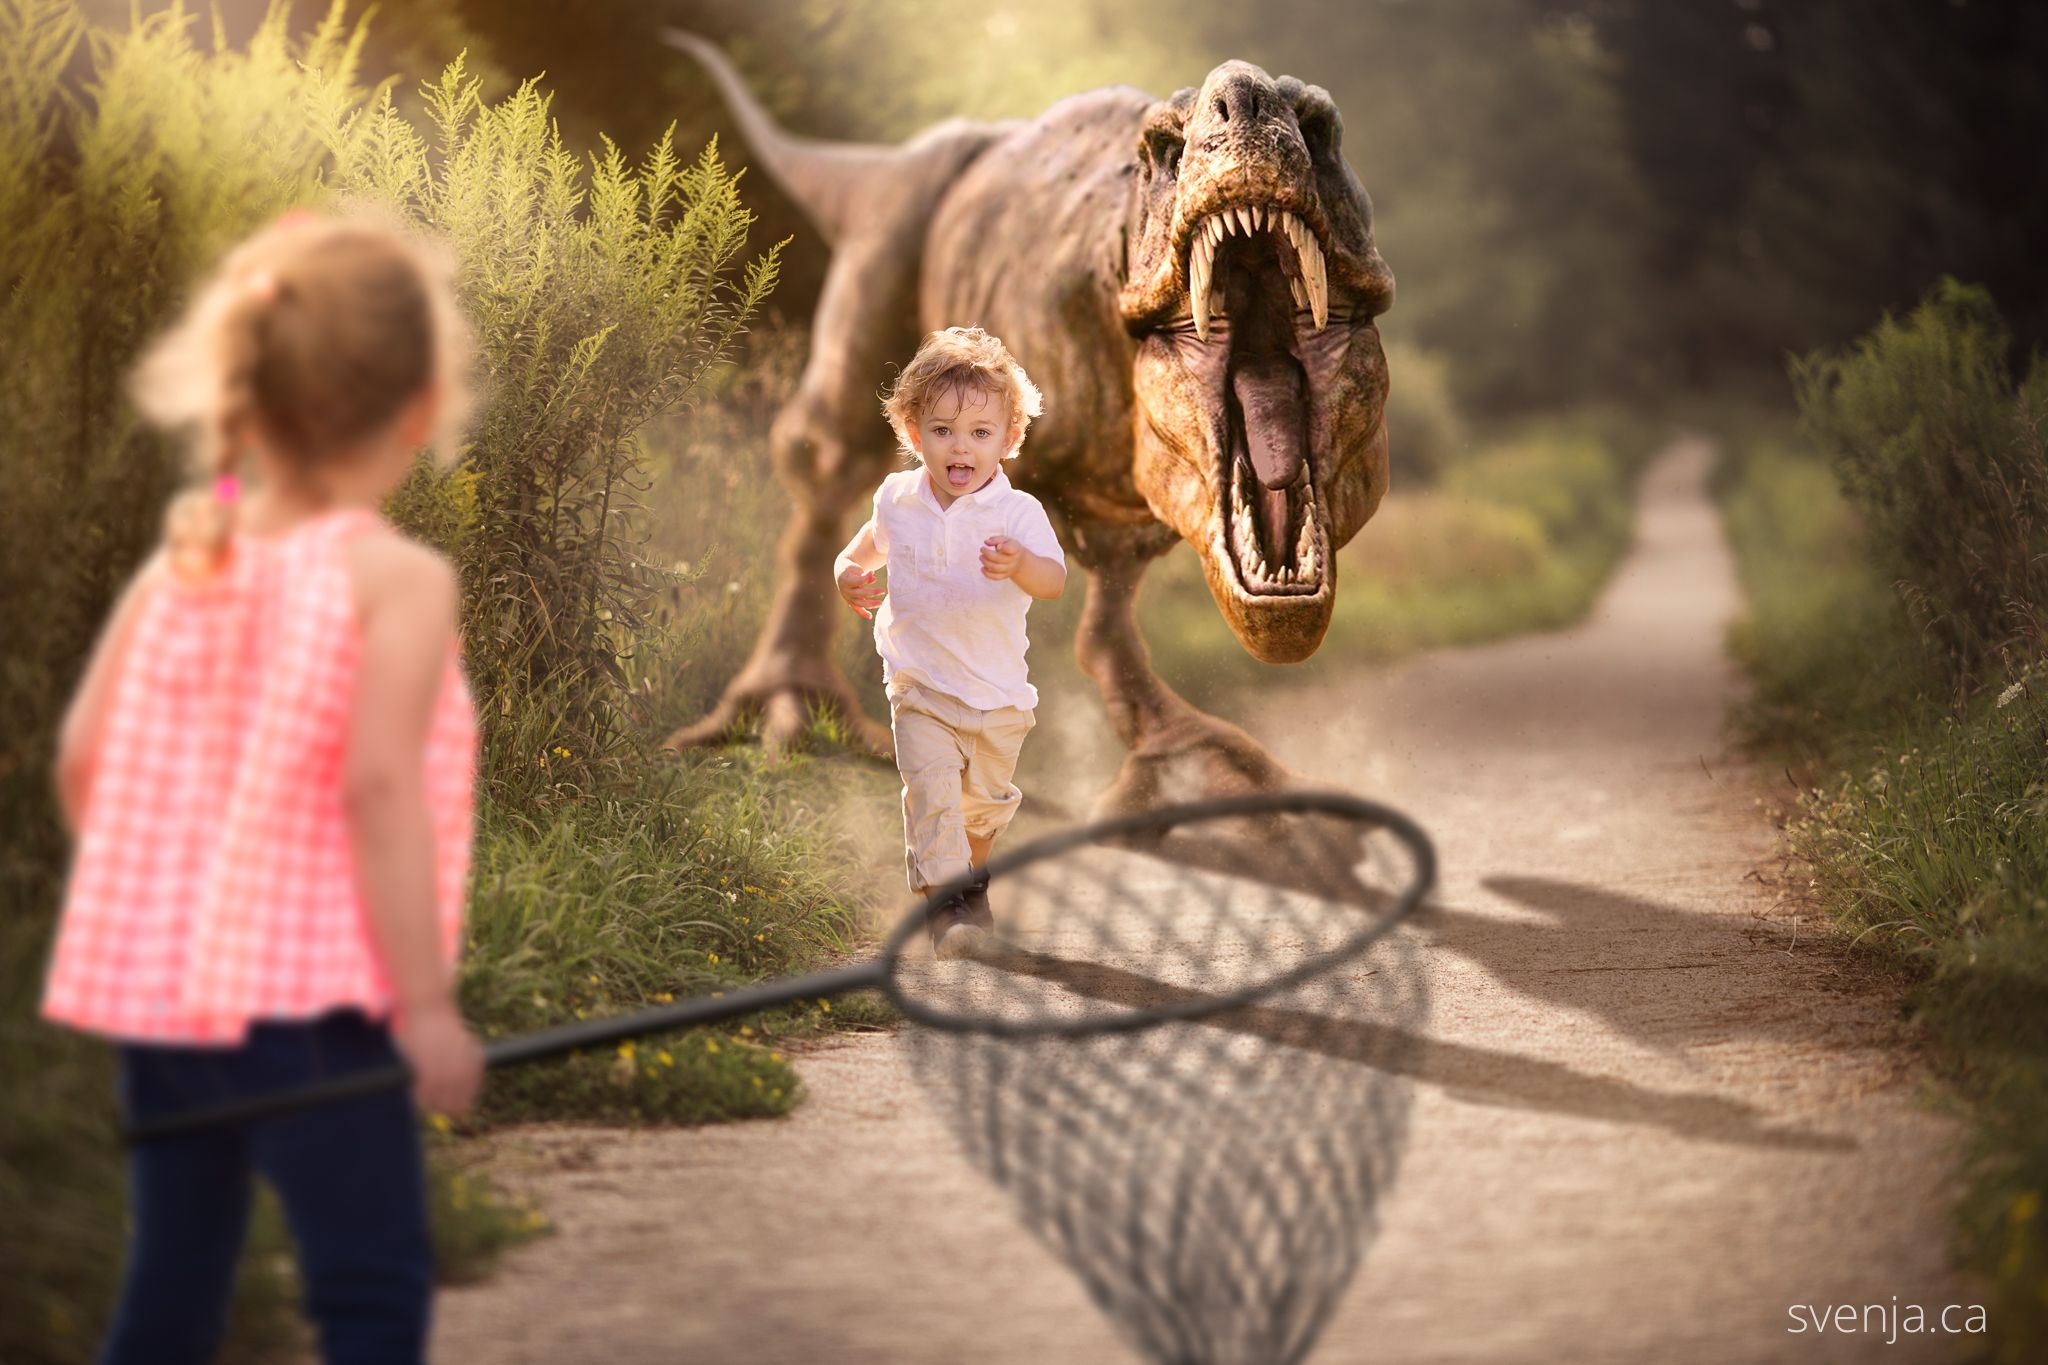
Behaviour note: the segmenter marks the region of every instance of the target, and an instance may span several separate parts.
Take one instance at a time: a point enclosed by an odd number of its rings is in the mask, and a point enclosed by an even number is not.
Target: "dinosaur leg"
[[[1102,555],[1091,572],[1075,649],[1081,666],[1102,692],[1114,730],[1130,749],[1114,784],[1096,800],[1095,815],[1107,817],[1205,797],[1274,790],[1290,785],[1291,775],[1241,728],[1199,711],[1175,693],[1151,668],[1148,651],[1135,619],[1135,600],[1147,560],[1141,553]]]
[[[758,716],[764,747],[778,753],[802,737],[815,715],[832,714],[846,728],[858,749],[885,757],[892,751],[890,730],[866,717],[850,684],[829,656],[838,612],[846,610],[832,587],[832,563],[845,538],[842,512],[799,503],[776,551],[777,586],[767,623],[750,656],[710,714],[674,732],[663,744],[670,749],[725,743],[737,738]]]
[[[751,655],[709,715],[672,733],[663,746],[672,749],[730,742],[759,716],[763,745],[776,752],[802,737],[815,714],[831,712],[844,724],[857,747],[883,757],[893,752],[890,731],[866,717],[850,684],[830,657],[831,642],[840,617],[849,614],[835,587],[832,564],[856,523],[846,514],[862,505],[891,466],[892,439],[874,397],[889,358],[910,356],[918,334],[897,319],[913,317],[914,261],[902,230],[841,244],[828,275],[813,328],[810,356],[797,391],[775,420],[770,440],[776,471],[792,502],[792,514],[776,551],[776,589],[768,619]]]

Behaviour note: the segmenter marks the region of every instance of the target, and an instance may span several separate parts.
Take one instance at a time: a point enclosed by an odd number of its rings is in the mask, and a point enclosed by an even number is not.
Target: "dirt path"
[[[1414,1096],[1405,1160],[1367,1264],[1312,1357],[1317,1362],[1955,1359],[1968,1337],[1789,1332],[1791,1304],[1970,1304],[1971,1292],[1945,1270],[1944,1169],[1953,1130],[1913,1103],[1914,1075],[1883,997],[1809,939],[1797,944],[1750,872],[1772,856],[1759,779],[1725,751],[1722,720],[1738,682],[1720,647],[1738,592],[1704,487],[1711,450],[1681,441],[1644,478],[1637,546],[1587,624],[1567,633],[1429,656],[1366,678],[1286,689],[1255,732],[1304,776],[1401,804],[1437,836],[1445,879],[1420,932],[1434,1011],[1424,1040],[1407,1055]],[[530,1130],[505,1139],[503,1157],[551,1210],[560,1232],[515,1253],[490,1283],[442,1297],[437,1358],[451,1362],[1115,1362],[1132,1358],[1060,1263],[1016,1226],[1002,1194],[964,1163],[907,1070],[898,1038],[848,1040],[802,1058],[810,1098],[790,1121],[681,1132]]]

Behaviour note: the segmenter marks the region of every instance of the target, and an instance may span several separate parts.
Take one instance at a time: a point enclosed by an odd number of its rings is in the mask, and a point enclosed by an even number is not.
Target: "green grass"
[[[460,988],[465,1015],[487,1034],[502,1035],[649,1007],[841,961],[865,948],[872,928],[861,907],[888,894],[865,883],[870,859],[845,833],[834,806],[857,795],[882,803],[889,778],[876,765],[803,754],[772,764],[752,749],[648,761],[536,818],[497,805],[485,809],[476,849],[468,954]],[[722,1027],[508,1070],[495,1075],[469,1127],[530,1119],[701,1122],[785,1114],[800,1096],[796,1077],[772,1044],[783,1038],[877,1017],[878,1004],[858,1000],[782,1010]]]
[[[1786,829],[1790,847],[1808,870],[1809,892],[1849,939],[1897,968],[1907,985],[1906,1007],[1923,1023],[1949,1091],[1970,1119],[1971,1137],[1958,1213],[1961,1253],[1989,1283],[1994,1359],[2033,1360],[2048,1334],[2048,1230],[2040,1211],[2048,1183],[2048,671],[2015,657],[2006,676],[1958,706],[1934,651],[1923,649],[1896,592],[1869,567],[1857,524],[1824,461],[1799,449],[1785,426],[1751,425],[1736,436],[1720,495],[1752,610],[1732,641],[1756,682],[1756,699],[1738,718],[1756,745],[1803,768],[1810,787]]]

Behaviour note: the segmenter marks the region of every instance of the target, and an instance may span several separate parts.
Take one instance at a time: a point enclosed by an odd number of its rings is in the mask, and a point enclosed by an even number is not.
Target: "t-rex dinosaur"
[[[867,498],[896,458],[877,390],[930,329],[976,323],[1003,339],[1046,395],[1046,408],[1010,471],[1013,482],[1042,499],[1071,555],[1089,571],[1076,651],[1130,753],[1098,810],[1135,809],[1179,798],[1280,785],[1285,774],[1242,730],[1195,710],[1153,673],[1133,608],[1146,563],[1183,539],[1195,548],[1222,616],[1248,652],[1267,662],[1297,662],[1315,652],[1331,621],[1336,551],[1373,515],[1388,485],[1387,369],[1374,318],[1392,304],[1395,280],[1374,246],[1370,199],[1340,152],[1340,114],[1324,89],[1230,60],[1163,102],[1124,86],[1071,96],[1030,121],[940,123],[898,147],[795,137],[769,117],[719,50],[673,29],[666,36],[710,70],[755,157],[808,215],[833,250],[799,387],[771,428],[773,458],[795,508],[778,550],[779,581],[769,620],[753,653],[711,714],[669,737],[669,748],[725,741],[758,714],[768,746],[791,741],[820,705],[836,710],[864,745],[887,754],[888,732],[867,719],[827,651],[840,607],[831,572],[849,511]]]

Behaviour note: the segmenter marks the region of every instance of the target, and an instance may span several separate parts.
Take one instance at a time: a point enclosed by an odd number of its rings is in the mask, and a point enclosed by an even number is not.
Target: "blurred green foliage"
[[[1756,680],[1756,697],[1741,715],[1753,737],[1810,774],[1787,834],[1811,897],[1863,946],[1911,979],[1909,1005],[1935,1044],[1939,1067],[1972,1120],[1960,1211],[1962,1254],[1989,1285],[1990,1360],[2030,1362],[2048,1336],[2048,1226],[2039,1215],[2048,1186],[2048,826],[2048,664],[2038,623],[2048,596],[2040,571],[2040,358],[2015,382],[2004,328],[1984,292],[1945,283],[1906,319],[1886,319],[1843,354],[1794,361],[1803,407],[1800,440],[1783,420],[1742,422],[1721,481],[1722,502],[1752,609],[1734,644]]]
[[[2012,372],[2010,335],[1986,291],[1945,279],[1910,316],[1886,319],[1842,355],[1815,353],[1795,363],[1792,372],[1806,436],[1831,456],[1844,491],[1862,516],[1878,569],[1897,581],[1954,687],[1963,693],[1996,672],[1999,660],[2011,652],[2033,658],[2048,639],[2048,368],[2048,357],[2036,356],[2023,379]]]
[[[1391,448],[1395,453],[1390,470],[1393,486],[1405,490],[1433,485],[1468,450],[1469,426],[1455,395],[1450,357],[1396,340],[1384,343],[1391,384],[1385,412]]]

